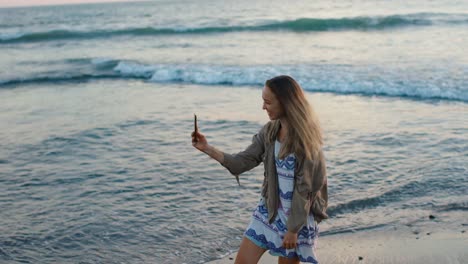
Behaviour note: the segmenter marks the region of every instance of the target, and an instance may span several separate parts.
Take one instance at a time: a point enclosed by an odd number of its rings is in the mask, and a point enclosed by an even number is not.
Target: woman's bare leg
[[[238,252],[236,257],[235,264],[257,264],[263,254],[266,250],[266,249],[260,247],[255,244],[247,238],[243,237],[240,247],[239,252]]]
[[[278,264],[300,264],[300,262],[299,258],[295,257],[296,258],[288,258],[282,257],[278,257]]]

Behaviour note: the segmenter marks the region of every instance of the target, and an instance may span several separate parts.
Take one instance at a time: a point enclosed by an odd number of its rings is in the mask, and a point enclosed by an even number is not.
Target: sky
[[[76,4],[81,3],[86,3],[107,2],[129,2],[133,0],[0,0],[0,7],[5,7],[26,6],[48,5]]]

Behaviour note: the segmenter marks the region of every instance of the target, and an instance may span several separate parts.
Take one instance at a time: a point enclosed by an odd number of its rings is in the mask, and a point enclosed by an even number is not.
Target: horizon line
[[[0,4],[0,9],[20,8],[39,7],[44,7],[63,6],[84,5],[102,4],[123,3],[132,3],[145,2],[149,2],[152,0],[90,0],[92,1],[79,2],[81,1],[73,2],[67,2],[59,3],[55,2],[45,3],[35,3],[25,4],[27,3],[21,4],[5,5],[1,5],[1,1]]]

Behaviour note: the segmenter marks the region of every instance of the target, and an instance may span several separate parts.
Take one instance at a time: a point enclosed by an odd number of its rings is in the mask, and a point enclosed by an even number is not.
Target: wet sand
[[[359,263],[404,264],[453,263],[468,263],[468,236],[465,230],[465,226],[461,226],[459,231],[449,231],[447,230],[430,232],[430,230],[422,231],[415,231],[410,228],[402,228],[405,230],[390,230],[368,231],[353,233],[331,235],[320,237],[317,246],[317,255],[321,264],[348,264]],[[209,264],[233,264],[237,253],[235,253],[222,259],[209,262]],[[269,253],[265,253],[262,257],[259,263],[264,264],[277,263],[277,257],[273,257]]]

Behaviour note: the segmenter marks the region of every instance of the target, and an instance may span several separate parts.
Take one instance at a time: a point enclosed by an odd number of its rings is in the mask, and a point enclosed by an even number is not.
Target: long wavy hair
[[[285,117],[289,124],[286,138],[280,149],[279,156],[282,159],[290,153],[295,153],[295,155],[301,155],[307,159],[314,160],[318,159],[319,152],[323,144],[322,131],[317,117],[312,107],[307,100],[303,91],[299,84],[291,76],[282,75],[273,78],[266,81],[265,85],[274,93],[284,110]]]

